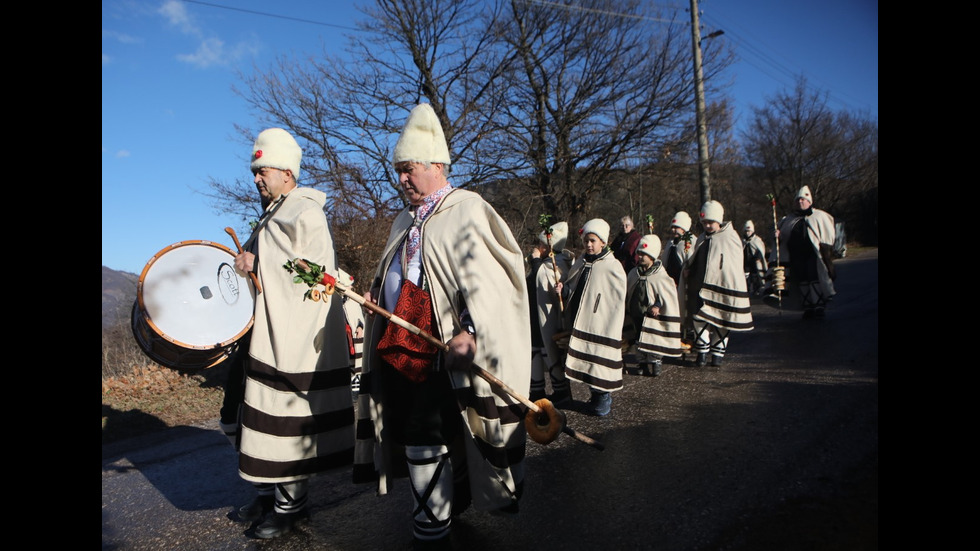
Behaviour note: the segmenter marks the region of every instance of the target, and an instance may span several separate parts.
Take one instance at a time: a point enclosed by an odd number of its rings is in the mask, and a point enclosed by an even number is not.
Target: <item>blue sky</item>
[[[240,83],[239,72],[269,65],[276,57],[317,53],[323,45],[340,48],[361,15],[356,9],[364,0],[283,0],[273,3],[250,0],[210,0],[206,2],[174,0],[102,0],[102,265],[139,275],[152,256],[174,242],[204,239],[235,247],[223,228],[241,226],[240,220],[217,214],[203,195],[208,179],[250,178],[247,162],[248,148],[234,138],[234,124],[253,128],[255,119],[231,88]],[[701,21],[707,32],[721,28],[739,59],[728,75],[739,121],[748,120],[751,106],[761,106],[766,98],[793,87],[797,75],[805,75],[810,85],[828,93],[831,108],[863,111],[878,118],[878,0],[700,0]],[[688,0],[676,0],[662,5],[686,7]]]

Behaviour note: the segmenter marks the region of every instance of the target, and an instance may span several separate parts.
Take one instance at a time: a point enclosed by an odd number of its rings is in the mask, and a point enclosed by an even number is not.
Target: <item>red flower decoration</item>
[[[643,248],[647,248],[648,245],[646,243],[642,243],[644,244],[641,244],[642,249]]]
[[[580,230],[578,232],[580,235],[584,233],[584,228],[580,228]]]
[[[254,155],[256,160],[262,157],[263,155],[263,151],[261,150],[256,150],[255,155]]]

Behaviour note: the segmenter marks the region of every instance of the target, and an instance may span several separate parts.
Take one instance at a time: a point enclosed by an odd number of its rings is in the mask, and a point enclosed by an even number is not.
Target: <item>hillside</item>
[[[117,271],[102,265],[102,328],[105,330],[121,323],[128,323],[136,296],[136,287],[140,276],[131,273]]]

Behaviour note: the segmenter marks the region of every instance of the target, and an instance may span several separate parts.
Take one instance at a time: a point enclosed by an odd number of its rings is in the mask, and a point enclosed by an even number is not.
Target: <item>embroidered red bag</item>
[[[391,365],[409,379],[416,382],[424,381],[431,371],[435,353],[439,350],[434,344],[398,325],[389,321],[376,349],[382,360]],[[430,293],[406,279],[403,283],[393,314],[431,334],[433,312]]]

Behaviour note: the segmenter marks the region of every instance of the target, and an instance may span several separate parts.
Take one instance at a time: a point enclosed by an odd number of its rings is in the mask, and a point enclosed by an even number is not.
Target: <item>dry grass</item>
[[[221,366],[194,373],[184,373],[155,365],[134,367],[126,374],[102,378],[102,440],[103,444],[171,427],[193,425],[218,418],[223,396],[224,371]]]

